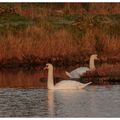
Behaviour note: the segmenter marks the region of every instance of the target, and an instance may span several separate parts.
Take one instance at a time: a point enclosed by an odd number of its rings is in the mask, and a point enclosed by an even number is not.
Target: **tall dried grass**
[[[88,30],[82,39],[79,40],[79,37],[77,42],[69,32],[64,29],[61,29],[56,31],[49,25],[37,24],[39,25],[30,26],[24,30],[22,31],[17,31],[19,32],[15,34],[11,32],[8,32],[7,35],[5,35],[1,36],[0,41],[0,60],[7,59],[16,58],[22,61],[25,57],[26,58],[30,56],[33,56],[40,59],[53,58],[60,58],[60,57],[64,58],[68,57],[70,60],[72,56],[78,56],[78,58],[82,56],[83,55],[89,56],[91,54],[97,53],[102,56],[106,55],[106,56],[110,57],[114,56],[119,55],[120,51],[120,46],[119,37],[111,37],[106,35],[99,31],[97,34],[97,39],[96,36],[96,32],[95,34],[93,30]]]
[[[0,38],[0,60],[5,60],[13,58],[16,58],[21,61],[28,57],[32,58],[30,56],[41,59],[52,58],[60,58],[60,57],[64,58],[68,57],[70,61],[72,56],[77,56],[77,58],[81,57],[83,55],[89,56],[91,54],[97,53],[102,56],[110,56],[108,57],[116,56],[120,57],[120,47],[119,36],[112,35],[112,37],[107,35],[107,34],[95,27],[94,28],[86,26],[85,26],[87,31],[86,32],[82,38],[77,38],[77,42],[74,38],[71,33],[66,30],[66,29],[62,28],[56,31],[50,24],[45,22],[46,21],[42,21],[42,22],[35,25],[30,26],[23,30],[20,30],[15,33],[8,31],[4,36],[3,34]],[[72,14],[78,10],[79,13],[81,8],[82,9],[86,9],[88,13],[95,13],[97,12],[102,14],[115,13],[119,13],[119,8],[120,4],[119,3],[113,4],[107,4],[103,3],[99,4],[95,3],[87,4],[83,3],[85,4],[65,4],[60,8],[63,12],[63,14],[66,14],[66,9],[68,10],[69,14],[71,13]],[[53,14],[53,10],[59,10],[55,7],[56,8],[53,7],[57,4],[51,4],[49,8],[49,4],[44,7],[35,7],[35,4],[29,4],[28,8],[23,9],[22,4],[14,4],[15,9],[17,13],[21,14],[21,15],[34,17],[35,16],[47,16]],[[106,6],[110,9],[112,5],[113,8],[111,10],[106,9]],[[77,9],[72,9],[75,7]]]
[[[4,36],[0,38],[0,59],[7,59],[15,57],[21,60],[22,60],[22,58],[30,55],[37,56],[41,58],[45,58],[61,56],[65,56],[73,54],[75,51],[75,45],[71,35],[66,31],[62,29],[61,30],[52,32],[48,30],[44,30],[43,28],[44,27],[40,25],[38,26],[33,26],[29,27],[21,32],[18,32],[18,33],[14,35],[13,33],[8,33],[7,36]]]

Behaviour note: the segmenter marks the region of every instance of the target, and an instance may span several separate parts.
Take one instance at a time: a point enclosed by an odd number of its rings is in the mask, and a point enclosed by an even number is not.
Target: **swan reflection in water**
[[[48,90],[48,111],[49,117],[54,117],[59,115],[59,113],[62,114],[62,112],[65,117],[65,113],[69,113],[70,111],[72,114],[72,111],[71,111],[74,106],[75,108],[75,104],[76,106],[79,102],[77,98],[79,94],[83,93],[86,91],[83,89],[79,90]],[[57,109],[56,107],[57,105]]]

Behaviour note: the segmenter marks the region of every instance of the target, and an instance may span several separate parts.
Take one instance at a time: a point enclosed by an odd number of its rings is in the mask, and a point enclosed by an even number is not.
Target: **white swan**
[[[48,63],[47,65],[46,63],[46,67],[43,69],[48,69],[48,75],[47,88],[50,89],[81,89],[85,87],[90,84],[91,84],[91,82],[84,84],[81,83],[76,81],[69,80],[65,80],[61,81],[55,85],[54,86],[53,72],[53,65]]]
[[[90,71],[95,70],[95,66],[94,61],[98,59],[97,54],[92,54],[94,55],[91,55],[89,63],[89,68],[87,67],[80,67],[70,72],[70,73],[66,71],[67,72],[65,72],[68,77],[73,78],[81,78],[79,77],[88,71]]]

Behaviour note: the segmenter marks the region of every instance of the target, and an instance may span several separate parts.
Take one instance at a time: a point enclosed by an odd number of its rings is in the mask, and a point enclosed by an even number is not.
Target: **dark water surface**
[[[47,75],[48,75],[47,71],[44,71],[43,68],[40,68],[40,70],[37,70],[33,69],[28,71],[21,69],[15,70],[17,69],[8,69],[0,70],[0,88],[19,88],[17,87],[22,88],[46,88],[47,82]],[[88,82],[92,82],[92,86],[93,84],[96,85],[113,85],[117,84],[117,85],[119,84],[120,86],[120,75],[118,79],[113,79],[117,77],[116,73],[114,78],[113,76],[112,79],[109,79],[109,76],[107,79],[99,76],[95,77],[94,78],[94,74],[93,77],[82,78],[76,81],[79,81],[84,83]],[[66,80],[71,79],[65,74],[65,70],[69,71],[73,70],[79,66],[72,66],[69,68],[59,68],[54,67],[54,82],[55,84],[60,81],[62,80]]]
[[[33,70],[26,71],[22,69],[17,69],[19,70],[13,69],[6,70],[6,69],[2,71],[0,71],[0,88],[10,87],[11,88],[19,88],[17,87],[22,88],[46,88],[47,80],[47,71],[45,71],[42,69],[37,71]],[[58,78],[62,80],[62,79],[65,80],[63,79],[68,79],[66,75],[65,74],[65,70],[62,69],[64,68],[57,69],[59,68],[55,69],[55,73],[54,76],[57,77],[57,81],[55,80],[56,82],[54,83],[59,82]]]
[[[120,117],[120,85],[100,86],[94,86],[90,85],[83,90],[72,90],[74,91],[61,90],[53,91],[45,89],[38,89],[32,88],[28,89],[14,88],[0,88],[0,117]]]

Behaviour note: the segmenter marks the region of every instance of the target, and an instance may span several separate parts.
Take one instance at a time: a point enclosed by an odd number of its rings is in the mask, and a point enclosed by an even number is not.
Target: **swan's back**
[[[79,82],[70,80],[64,80],[60,82],[55,85],[54,89],[81,89],[88,85],[88,82],[87,84],[83,84]],[[89,82],[89,84],[90,84],[90,83]]]
[[[88,67],[80,67],[70,72],[71,77],[74,78],[80,78],[81,74],[82,75],[86,72],[90,70]]]

